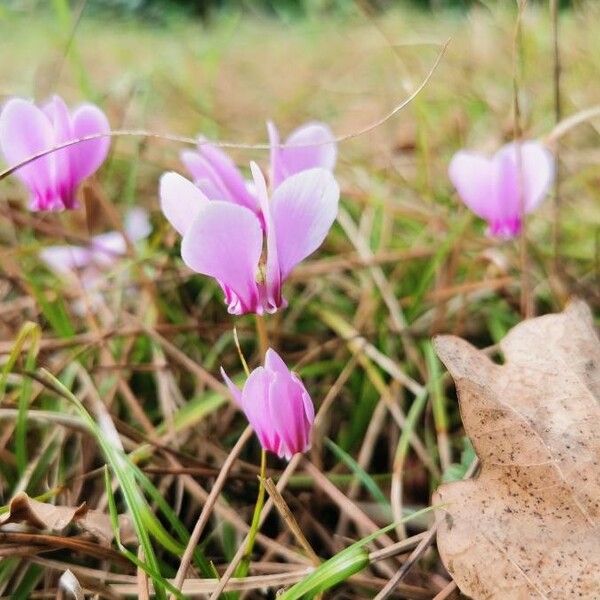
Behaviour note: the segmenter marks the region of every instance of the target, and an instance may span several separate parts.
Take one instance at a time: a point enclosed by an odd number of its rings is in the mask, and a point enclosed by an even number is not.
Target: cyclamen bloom
[[[72,245],[52,246],[40,250],[40,258],[54,272],[68,282],[75,282],[79,281],[85,290],[92,291],[104,281],[103,272],[113,266],[117,260],[127,252],[127,241],[122,233],[118,231],[111,231],[106,233],[93,236],[87,246]],[[151,228],[147,212],[143,209],[138,207],[128,211],[124,221],[124,233],[132,244],[144,239],[149,235]],[[77,312],[81,312],[76,305]]]
[[[108,133],[110,128],[107,118],[99,108],[90,104],[85,104],[70,112],[63,100],[59,96],[55,96],[40,109],[30,101],[18,98],[8,100],[0,115],[0,149],[8,166],[15,166],[32,156],[68,141],[94,134]],[[110,143],[108,137],[82,142],[48,154],[18,169],[15,173],[30,191],[30,209],[36,211],[50,211],[77,208],[76,191],[82,181],[97,171],[107,156]]]
[[[330,171],[320,168],[309,169],[286,178],[268,198],[265,178],[256,163],[250,163],[259,206],[257,213],[234,199],[216,200],[210,199],[190,181],[174,172],[164,173],[160,183],[161,210],[174,228],[183,236],[181,250],[183,260],[194,271],[215,278],[223,289],[229,313],[236,314],[273,312],[287,304],[282,295],[282,285],[294,267],[322,244],[337,215],[339,196],[339,187]]]
[[[463,202],[477,215],[488,222],[488,235],[509,239],[518,236],[522,227],[522,214],[531,213],[540,205],[553,181],[555,169],[553,154],[541,143],[531,141],[522,143],[510,143],[504,146],[490,159],[478,153],[460,151],[454,155],[449,167],[449,176]]]
[[[268,121],[267,125],[271,147],[270,183],[273,189],[282,183],[287,177],[308,169],[320,167],[332,171],[336,162],[337,151],[334,134],[326,124],[318,122],[310,122],[294,130],[281,146],[278,131],[273,123]],[[210,200],[225,200],[242,205],[260,215],[260,202],[256,192],[243,176],[231,158],[216,146],[207,143],[204,139],[200,138],[197,151],[185,151],[181,153],[182,161],[191,175],[195,183]]]
[[[312,401],[300,378],[289,370],[278,354],[270,348],[265,355],[264,367],[258,367],[251,373],[241,391],[229,378],[222,368],[221,373],[237,405],[245,414],[264,449],[288,460],[295,454],[305,452],[310,448],[312,428],[315,414]]]

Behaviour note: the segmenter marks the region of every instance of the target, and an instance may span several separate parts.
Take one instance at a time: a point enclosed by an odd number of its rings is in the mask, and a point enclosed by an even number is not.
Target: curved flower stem
[[[265,497],[266,461],[266,452],[263,448],[261,451],[261,461],[259,481],[259,488],[258,495],[248,536],[245,551],[241,561],[235,573],[236,577],[241,578],[245,577],[248,573],[252,553],[256,537],[260,524],[260,517],[264,505]]]
[[[259,314],[255,315],[256,323],[256,329],[258,337],[261,357],[263,360],[269,347],[269,337],[266,322],[263,316]]]
[[[554,111],[555,121],[555,126],[561,122],[562,115],[561,106],[561,63],[559,39],[559,0],[550,0],[550,12],[552,24],[553,64]],[[560,195],[561,191],[560,180],[561,171],[560,164],[560,144],[557,140],[555,148],[555,165],[554,198],[553,233],[554,267],[555,273],[558,273],[560,266],[559,256],[560,248],[560,224],[561,202]]]
[[[238,354],[244,370],[246,377],[250,377],[250,371],[246,360],[244,356],[240,345],[236,326],[235,328],[234,326],[233,331],[234,340]]]

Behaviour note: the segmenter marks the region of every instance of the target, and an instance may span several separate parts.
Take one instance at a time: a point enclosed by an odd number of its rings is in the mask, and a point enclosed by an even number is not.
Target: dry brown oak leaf
[[[0,526],[12,523],[25,523],[38,529],[62,533],[69,525],[74,524],[105,542],[111,544],[114,534],[109,515],[95,510],[88,509],[85,502],[76,507],[54,505],[38,501],[23,492],[19,492],[11,500],[8,506],[8,511],[0,516]],[[122,542],[131,541],[134,537],[132,524],[127,516],[119,515],[120,535]]]
[[[438,523],[437,544],[444,564],[462,592],[475,599],[514,600],[544,599],[563,600],[600,599],[600,345],[589,308],[577,300],[563,312],[524,321],[509,332],[500,345],[505,361],[503,365],[496,364],[464,340],[450,336],[439,337],[435,343],[438,354],[455,380],[464,427],[481,461],[481,471],[475,479],[442,485],[434,496],[433,503],[443,505],[435,512]]]

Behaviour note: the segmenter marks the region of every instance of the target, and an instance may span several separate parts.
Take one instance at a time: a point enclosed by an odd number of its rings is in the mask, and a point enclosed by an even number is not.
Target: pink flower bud
[[[266,353],[264,367],[258,367],[250,374],[241,391],[229,378],[222,368],[221,373],[236,403],[245,414],[264,449],[288,460],[295,454],[306,452],[310,447],[312,425],[314,421],[314,409],[312,401],[302,382],[297,375],[290,371],[277,353],[270,348]]]

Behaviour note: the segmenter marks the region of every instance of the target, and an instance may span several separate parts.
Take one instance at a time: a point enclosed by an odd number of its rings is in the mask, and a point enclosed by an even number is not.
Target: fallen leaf
[[[510,331],[500,345],[506,364],[497,365],[468,343],[456,337],[444,336],[436,339],[436,350],[456,382],[463,424],[481,461],[481,471],[475,479],[442,485],[434,496],[433,503],[444,505],[435,513],[438,520],[438,548],[444,564],[462,592],[471,597],[492,600],[526,600],[538,598],[561,600],[600,599],[600,359],[600,344],[589,308],[583,302],[574,302],[562,313],[527,320]]]
[[[38,501],[30,497],[25,492],[20,492],[13,497],[8,506],[8,512],[0,516],[0,525],[23,522],[37,529],[61,533],[70,525],[73,524],[101,539],[109,543],[113,541],[114,535],[109,516],[99,511],[88,509],[85,502],[76,507],[59,506]],[[134,539],[132,526],[128,517],[119,515],[120,534],[123,541]]]

